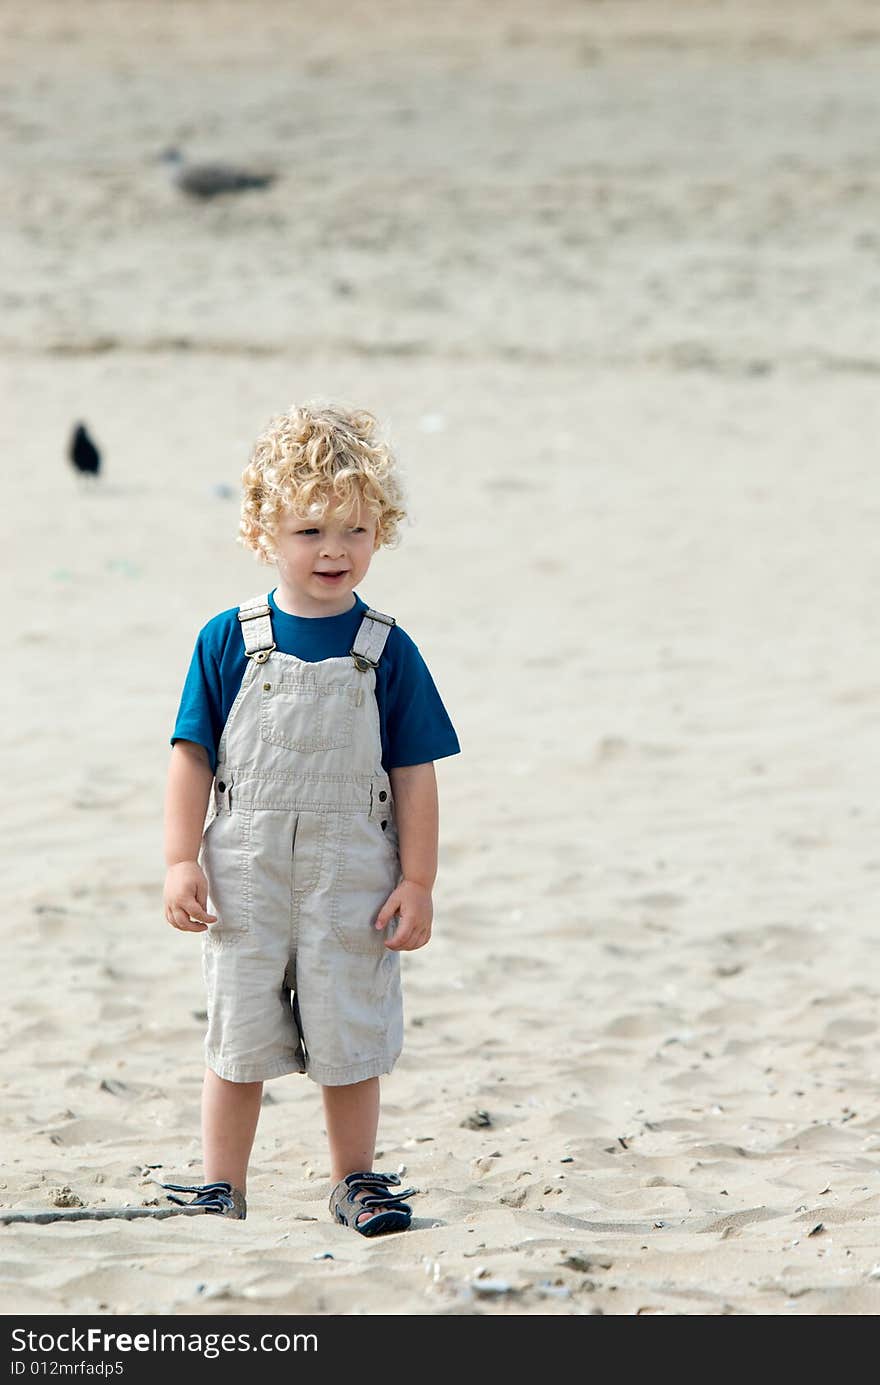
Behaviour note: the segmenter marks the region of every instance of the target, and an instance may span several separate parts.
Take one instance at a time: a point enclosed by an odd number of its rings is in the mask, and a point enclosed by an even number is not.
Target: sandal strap
[[[359,1198],[355,1195],[350,1194],[345,1200],[354,1203],[363,1208],[380,1207],[386,1207],[391,1208],[397,1206],[406,1207],[405,1199],[415,1193],[417,1189],[408,1189],[398,1195],[365,1195]]]
[[[336,1204],[348,1204],[358,1212],[383,1209],[408,1213],[412,1212],[404,1200],[418,1192],[417,1188],[407,1188],[398,1193],[389,1193],[389,1185],[400,1185],[400,1179],[397,1175],[366,1171],[349,1174],[335,1186],[330,1197],[330,1208],[334,1211]],[[357,1193],[365,1194],[358,1198]]]
[[[162,1183],[158,1185],[164,1189],[179,1192],[185,1192],[199,1194],[207,1192],[222,1191],[230,1191],[232,1186],[228,1181],[217,1181],[201,1185],[182,1185],[167,1183],[169,1184]]]
[[[227,1181],[218,1181],[203,1185],[160,1184],[159,1186],[168,1193],[168,1200],[180,1206],[201,1207],[207,1212],[225,1213],[231,1211],[241,1212],[244,1206],[244,1196]],[[186,1193],[195,1195],[188,1201],[172,1195],[172,1193]]]
[[[415,1188],[408,1188],[393,1194],[388,1191],[390,1185],[401,1185],[398,1175],[368,1172],[360,1172],[347,1175],[342,1181],[346,1189],[343,1200],[352,1202],[357,1200],[363,1207],[398,1204],[419,1191]],[[364,1194],[363,1199],[355,1199],[358,1193]]]
[[[356,1181],[366,1181],[386,1185],[399,1185],[401,1180],[398,1175],[391,1173],[383,1173],[376,1171],[360,1171],[351,1173],[343,1178],[342,1182],[350,1186]]]

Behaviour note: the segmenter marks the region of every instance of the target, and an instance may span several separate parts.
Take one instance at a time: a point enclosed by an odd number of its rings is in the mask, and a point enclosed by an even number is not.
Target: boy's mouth
[[[334,572],[330,572],[316,571],[314,574],[327,581],[333,581],[338,580],[347,575],[347,569]]]

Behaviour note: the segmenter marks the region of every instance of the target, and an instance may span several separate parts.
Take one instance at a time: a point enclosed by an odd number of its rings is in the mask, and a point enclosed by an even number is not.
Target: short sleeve
[[[216,756],[224,721],[223,710],[222,683],[219,667],[205,628],[198,637],[184,685],[171,742],[172,746],[178,740],[192,741],[204,746],[208,753],[212,769],[216,769]]]
[[[389,673],[386,697],[386,731],[387,746],[385,769],[390,769],[425,763],[460,753],[458,737],[429,670],[417,646],[400,627],[396,627],[394,656]]]

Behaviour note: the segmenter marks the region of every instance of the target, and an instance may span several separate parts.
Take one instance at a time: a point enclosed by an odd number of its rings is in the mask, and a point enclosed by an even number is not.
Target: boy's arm
[[[433,761],[423,764],[389,770],[396,813],[402,874],[405,879],[421,885],[430,892],[436,879],[438,860],[439,810],[435,770]]]
[[[438,804],[436,780],[433,762],[389,770],[397,822],[402,878],[377,916],[376,929],[384,928],[396,914],[400,917],[394,936],[385,938],[385,946],[391,950],[414,950],[425,945],[430,938],[433,913],[431,892],[437,871],[438,845]]]
[[[165,863],[170,867],[182,861],[195,861],[198,855],[213,775],[205,748],[195,742],[180,740],[172,747],[165,801]]]
[[[165,802],[165,855],[167,870],[164,899],[166,921],[182,931],[204,931],[209,923],[216,922],[216,916],[207,914],[207,881],[197,859],[200,846],[209,794],[214,777],[205,748],[197,743],[181,740],[172,747]]]

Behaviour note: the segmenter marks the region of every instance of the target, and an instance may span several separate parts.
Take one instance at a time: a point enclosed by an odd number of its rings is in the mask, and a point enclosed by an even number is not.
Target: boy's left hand
[[[379,929],[386,927],[395,914],[400,915],[394,936],[386,938],[385,945],[389,950],[415,950],[424,946],[430,940],[433,914],[431,890],[416,882],[403,879],[388,898],[377,916],[375,927]]]

